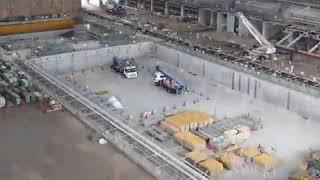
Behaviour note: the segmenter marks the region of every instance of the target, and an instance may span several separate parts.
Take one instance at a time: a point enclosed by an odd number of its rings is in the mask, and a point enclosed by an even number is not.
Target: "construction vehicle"
[[[112,3],[110,4],[106,7],[107,8],[106,11],[108,14],[115,16],[123,17],[127,15],[125,7],[116,3]]]
[[[131,59],[127,58],[121,59],[115,56],[114,58],[113,56],[113,64],[111,65],[111,69],[112,69],[116,72],[121,73],[124,77],[129,79],[132,78],[136,78],[137,76],[138,75],[136,66],[132,57]]]
[[[161,66],[156,66],[156,71],[154,74],[153,79],[155,86],[160,86],[164,87],[167,91],[167,92],[177,94],[187,93],[188,91],[188,89],[186,85],[180,80],[179,80],[174,76],[169,73],[163,68],[159,67]]]
[[[7,99],[16,105],[17,105],[21,104],[21,100],[20,96],[15,93],[12,91],[8,89],[6,89],[5,96],[6,100]]]
[[[250,50],[246,50],[245,52],[245,56],[246,55],[252,56],[259,60],[265,60],[269,59],[270,55],[276,53],[276,48],[263,36],[241,12],[238,12],[237,15],[239,18],[239,19],[245,26],[253,37],[257,40],[260,45],[260,46],[254,48]]]

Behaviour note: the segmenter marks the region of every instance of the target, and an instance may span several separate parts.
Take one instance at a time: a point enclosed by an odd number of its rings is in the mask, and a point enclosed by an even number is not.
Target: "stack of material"
[[[292,180],[313,180],[313,179],[306,170],[302,170],[298,172],[291,176],[290,177],[289,179]]]
[[[175,115],[168,117],[161,123],[162,127],[166,129],[168,133],[172,134],[176,132],[185,131],[189,131],[189,129],[195,129],[198,127],[203,127],[207,126],[215,121],[214,117],[208,114],[202,112],[194,111],[187,111],[179,113]]]
[[[209,157],[207,153],[196,150],[197,151],[193,151],[186,154],[186,157],[188,161],[194,164],[196,164],[205,160],[209,158],[207,157]]]
[[[264,153],[259,155],[255,157],[254,156],[254,161],[257,165],[269,170],[270,169],[271,169],[275,168],[278,163],[278,159],[270,155]]]
[[[208,172],[210,176],[211,175],[215,175],[220,174],[223,170],[223,164],[212,158],[208,158],[208,159],[200,163],[199,164],[201,169]]]
[[[211,138],[209,142],[210,144],[211,145],[219,150],[220,150],[228,146],[229,144],[229,143],[225,137],[223,136],[219,136],[221,137],[215,137]]]
[[[309,175],[314,179],[320,179],[320,151],[314,151],[316,152],[311,152],[307,157],[306,163],[307,161],[307,167],[306,169]]]
[[[242,148],[237,151],[237,154],[242,157],[243,157],[247,160],[251,162],[253,161],[253,158],[261,154],[261,153],[258,148],[252,147],[245,147],[247,148]]]
[[[179,132],[174,135],[174,136],[177,141],[183,146],[188,149],[193,151],[194,150],[202,150],[206,148],[206,141],[201,138],[200,137],[193,134],[189,132]]]
[[[220,157],[220,162],[222,162],[226,169],[230,170],[239,168],[243,166],[244,162],[244,158],[240,157],[233,153],[228,153],[224,154],[224,155]]]
[[[250,128],[248,126],[238,125],[235,127],[236,128],[232,130],[233,134],[227,134],[229,135],[225,137],[228,137],[230,144],[238,144],[242,143],[247,140],[250,136]]]

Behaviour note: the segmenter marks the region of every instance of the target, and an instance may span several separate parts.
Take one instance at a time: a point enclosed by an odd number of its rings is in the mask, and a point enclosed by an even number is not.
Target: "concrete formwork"
[[[165,46],[146,42],[133,45],[128,45],[105,48],[95,50],[76,52],[63,54],[56,56],[51,56],[34,59],[37,64],[51,73],[56,73],[58,74],[90,68],[101,65],[110,63],[114,55],[128,56],[136,58],[143,57],[151,53],[160,59],[169,64],[176,66],[193,75],[203,77],[207,83],[217,83],[246,95],[250,98],[260,100],[289,110],[297,113],[306,118],[316,119],[320,117],[320,111],[317,110],[320,108],[320,101],[319,96],[307,94],[297,90],[297,88],[290,88],[244,72],[215,63],[203,59]]]

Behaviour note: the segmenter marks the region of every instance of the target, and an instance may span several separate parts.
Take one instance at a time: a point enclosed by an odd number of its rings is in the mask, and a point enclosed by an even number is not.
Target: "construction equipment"
[[[123,17],[127,15],[125,7],[121,5],[116,2],[112,1],[114,2],[111,2],[107,5],[106,10],[107,13],[111,15],[116,16]]]
[[[260,45],[260,47],[254,48],[247,52],[248,54],[253,56],[260,60],[264,60],[268,59],[269,55],[273,54],[276,52],[276,48],[257,30],[252,24],[244,15],[243,13],[239,12],[238,11],[237,15],[239,18],[239,19],[245,26],[253,37],[257,40]]]
[[[109,67],[115,71],[122,74],[125,78],[136,78],[138,74],[137,73],[137,69],[132,57],[131,59],[125,58],[126,59],[121,59],[115,56],[114,58],[113,56],[113,64]]]
[[[154,74],[153,80],[155,85],[164,87],[167,91],[167,92],[172,93],[178,94],[187,93],[188,91],[188,87],[180,80],[179,80],[174,76],[169,73],[164,69],[159,66],[156,66],[156,71]]]
[[[0,95],[0,109],[6,106],[6,101],[4,97]]]
[[[43,113],[45,113],[61,110],[63,108],[62,104],[55,100],[51,97],[46,97],[42,99],[43,100],[38,101],[38,104],[41,109],[42,109]]]

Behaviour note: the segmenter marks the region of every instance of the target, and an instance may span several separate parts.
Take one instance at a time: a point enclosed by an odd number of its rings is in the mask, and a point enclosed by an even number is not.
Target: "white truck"
[[[180,80],[179,80],[174,76],[169,73],[164,69],[159,66],[156,66],[156,71],[153,76],[153,80],[155,85],[164,87],[167,91],[167,92],[177,94],[187,93],[188,92],[188,88],[187,85]]]
[[[136,66],[133,60],[128,58],[121,59],[115,56],[114,58],[113,56],[113,63],[110,67],[116,72],[121,73],[124,77],[129,79],[132,78],[136,78],[138,75]]]

